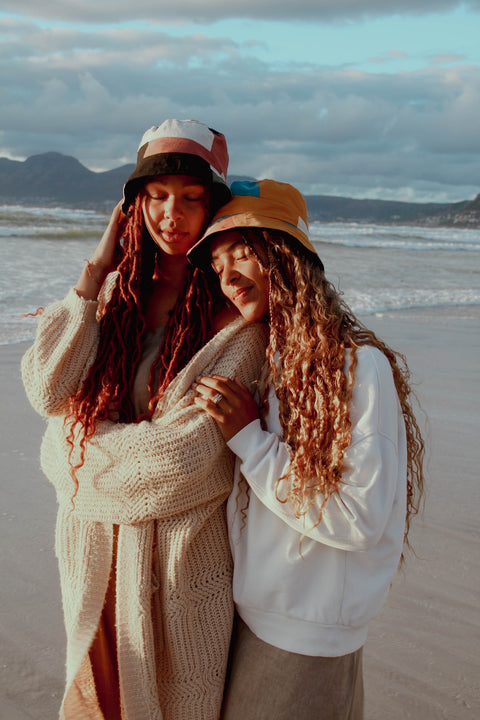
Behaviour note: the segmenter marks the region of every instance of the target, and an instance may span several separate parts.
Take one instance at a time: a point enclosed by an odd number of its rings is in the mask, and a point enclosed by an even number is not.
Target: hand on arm
[[[75,289],[80,296],[88,300],[96,300],[100,289],[107,275],[117,267],[121,251],[120,241],[124,232],[128,219],[121,209],[122,200],[115,206],[106,229],[95,251],[83,270],[76,285]]]
[[[217,375],[200,378],[196,386],[195,404],[206,411],[216,422],[225,440],[229,440],[248,424],[259,417],[258,408],[248,388],[237,379],[233,380]]]
[[[232,457],[213,419],[194,403],[193,382],[200,376],[240,377],[248,388],[259,376],[265,353],[265,334],[263,328],[252,323],[239,328],[232,325],[217,336],[198,353],[187,368],[175,378],[160,404],[162,409],[151,420],[138,423],[115,423],[104,421],[98,424],[95,434],[87,443],[84,463],[77,473],[79,487],[75,502],[86,518],[94,520],[129,524],[157,518],[171,517],[189,507],[202,505],[214,498],[226,498],[231,489],[233,469]],[[64,472],[56,472],[59,463],[48,453],[48,461],[52,470],[45,473],[70,505],[71,483],[67,472],[67,486]]]

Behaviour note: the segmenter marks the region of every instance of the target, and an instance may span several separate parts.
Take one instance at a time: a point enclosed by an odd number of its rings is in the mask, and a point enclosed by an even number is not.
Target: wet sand
[[[406,354],[426,416],[420,418],[428,444],[427,495],[424,514],[413,521],[412,538],[415,554],[409,552],[404,568],[398,572],[386,605],[379,617],[372,622],[365,651],[366,720],[457,720],[473,720],[480,716],[480,418],[480,310],[472,308],[450,310],[412,311],[365,318],[366,323],[391,345]],[[65,642],[58,575],[54,549],[56,504],[54,491],[39,469],[39,448],[45,422],[30,408],[21,384],[19,363],[26,344],[0,346],[0,380],[3,421],[0,443],[1,473],[1,525],[0,642],[1,649],[0,716],[4,720],[55,720],[63,693]]]

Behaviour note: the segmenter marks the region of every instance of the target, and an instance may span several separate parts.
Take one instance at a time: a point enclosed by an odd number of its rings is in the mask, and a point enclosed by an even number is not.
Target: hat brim
[[[210,268],[210,246],[216,235],[229,230],[252,227],[279,231],[292,237],[319,262],[322,263],[317,252],[306,234],[296,227],[278,219],[251,213],[245,212],[219,218],[210,226],[199,241],[187,252],[187,257],[192,264],[205,269]]]
[[[123,198],[122,209],[125,215],[140,190],[146,183],[161,175],[189,175],[200,178],[211,191],[211,204],[212,214],[231,198],[231,192],[229,187],[221,177],[215,173],[205,160],[197,156],[184,153],[166,153],[152,156],[143,160],[140,169],[136,168],[125,183],[123,190]]]

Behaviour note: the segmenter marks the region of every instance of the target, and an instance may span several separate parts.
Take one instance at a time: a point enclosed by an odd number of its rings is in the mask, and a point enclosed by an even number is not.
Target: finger
[[[237,375],[232,379],[225,377],[216,375],[212,375],[211,377],[219,380],[224,381],[225,385],[230,389],[235,389],[239,388],[246,393],[251,395],[252,393],[248,386],[243,383]]]
[[[196,382],[194,385],[194,389],[197,397],[199,396],[206,400],[208,400],[216,405],[218,405],[223,398],[224,397],[220,391],[216,387],[217,383],[212,383],[208,385],[205,383],[200,382]]]
[[[202,378],[202,382],[197,383],[195,386],[195,390],[196,394],[218,405],[223,398],[227,398],[227,394],[231,395],[226,384],[222,381],[211,380],[209,379],[204,383]]]
[[[213,389],[217,392],[219,392],[226,388],[229,381],[229,379],[225,377],[221,376],[205,376],[203,377],[197,378],[197,383]]]
[[[200,377],[197,389],[203,396],[212,398],[218,394],[222,395],[230,404],[237,405],[246,398],[252,396],[247,387],[238,381],[219,376]]]
[[[195,386],[195,390],[196,396],[200,396],[204,399],[209,400],[217,404],[223,397],[221,393],[213,387],[211,387],[205,384],[197,383]]]
[[[198,395],[194,397],[194,404],[198,407],[206,411],[216,422],[220,424],[225,421],[225,412],[219,405],[215,403],[209,398],[202,397]]]
[[[244,404],[244,403],[252,400],[252,395],[248,388],[242,384],[237,383],[235,380],[229,380],[221,390],[221,392],[224,397],[233,407],[237,407]]]

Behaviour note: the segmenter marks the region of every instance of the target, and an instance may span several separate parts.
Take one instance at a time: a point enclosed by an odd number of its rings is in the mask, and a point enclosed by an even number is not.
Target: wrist
[[[102,265],[88,259],[85,259],[86,265],[86,270],[88,277],[92,279],[97,285],[101,286],[103,283],[109,271]]]

